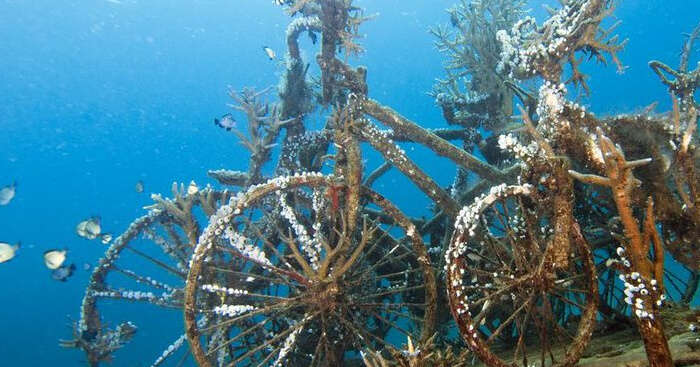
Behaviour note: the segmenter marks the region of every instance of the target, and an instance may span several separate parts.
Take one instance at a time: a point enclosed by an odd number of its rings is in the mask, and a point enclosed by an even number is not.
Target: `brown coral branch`
[[[643,160],[628,162],[619,148],[598,129],[597,134],[598,145],[604,159],[607,178],[606,182],[611,189],[625,236],[623,241],[626,252],[630,257],[630,270],[635,274],[629,277],[634,281],[641,279],[642,284],[661,284],[663,279],[663,247],[654,222],[652,201],[648,201],[646,212],[647,216],[641,231],[637,220],[633,214],[633,203],[631,191],[636,185],[636,180],[632,174],[632,169],[648,162],[648,160]],[[635,296],[641,299],[651,316],[646,315],[636,308],[636,322],[644,343],[650,367],[673,367],[670,350],[659,319],[656,296],[659,288],[650,287],[646,294],[639,294]],[[649,260],[648,255],[650,237],[654,245],[654,264]]]
[[[665,294],[664,279],[664,262],[665,252],[662,241],[656,227],[654,216],[653,199],[649,198],[646,211],[645,224],[645,232],[648,233],[653,245],[653,271],[654,277],[657,281],[657,286],[661,294]]]

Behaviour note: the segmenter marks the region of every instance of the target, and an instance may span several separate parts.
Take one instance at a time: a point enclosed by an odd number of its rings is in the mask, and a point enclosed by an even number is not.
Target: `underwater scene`
[[[700,2],[679,0],[255,0],[143,0],[45,1],[0,0],[0,305],[0,366],[407,367],[641,367],[700,366],[700,99]]]

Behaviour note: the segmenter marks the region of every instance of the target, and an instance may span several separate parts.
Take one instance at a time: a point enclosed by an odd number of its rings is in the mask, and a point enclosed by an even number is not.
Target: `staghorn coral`
[[[496,0],[474,1],[462,0],[455,6],[447,10],[450,17],[450,26],[438,26],[429,30],[437,39],[435,43],[438,50],[447,56],[445,67],[446,75],[445,79],[439,79],[430,94],[441,108],[447,124],[456,124],[469,127],[485,127],[491,129],[500,129],[508,123],[513,111],[513,92],[505,81],[508,76],[496,70],[501,57],[501,46],[496,37],[497,32],[502,29],[509,29],[524,13],[525,1],[510,1]]]

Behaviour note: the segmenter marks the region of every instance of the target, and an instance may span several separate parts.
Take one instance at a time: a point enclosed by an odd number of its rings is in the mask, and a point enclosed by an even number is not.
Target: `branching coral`
[[[513,91],[504,82],[507,76],[496,71],[496,67],[500,60],[501,48],[495,36],[500,29],[510,29],[523,13],[524,1],[497,0],[471,1],[462,0],[459,4],[447,10],[450,16],[451,27],[443,26],[434,27],[429,31],[437,38],[436,43],[438,50],[446,55],[447,59],[445,70],[447,74],[445,80],[438,80],[431,94],[441,108],[447,123],[473,127],[485,126],[491,128],[501,128],[506,125],[512,114]]]
[[[502,45],[502,54],[498,69],[505,71],[515,78],[522,79],[540,75],[543,79],[552,83],[559,83],[563,68],[563,62],[568,62],[572,68],[573,74],[570,81],[581,86],[589,93],[584,75],[579,71],[576,53],[580,51],[594,57],[602,63],[607,63],[604,53],[608,53],[620,72],[625,70],[616,54],[624,47],[625,41],[619,42],[617,36],[610,36],[617,24],[605,30],[600,27],[601,21],[612,13],[612,2],[607,0],[563,0],[560,10],[552,10],[550,18],[539,27],[532,17],[523,18],[513,25],[512,29],[499,31],[497,36]]]
[[[645,346],[650,366],[673,366],[670,351],[659,316],[658,308],[662,303],[663,288],[664,250],[662,241],[657,231],[653,213],[653,203],[649,199],[644,223],[641,229],[633,214],[633,205],[630,192],[640,183],[632,174],[633,169],[649,163],[650,159],[627,161],[621,151],[599,129],[597,136],[600,151],[605,163],[606,177],[591,175],[584,175],[574,171],[569,171],[575,178],[588,183],[610,187],[624,228],[625,243],[620,255],[629,254],[629,262],[624,264],[628,273],[622,275],[625,282],[627,303],[635,306],[635,315]],[[653,263],[647,256],[651,249]]]

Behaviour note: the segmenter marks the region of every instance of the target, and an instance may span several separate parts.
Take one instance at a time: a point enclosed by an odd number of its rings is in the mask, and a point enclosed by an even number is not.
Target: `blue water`
[[[0,208],[0,241],[13,242],[21,240],[24,246],[15,260],[0,265],[0,366],[77,366],[83,359],[78,351],[58,348],[57,339],[70,337],[67,316],[76,319],[89,273],[80,269],[83,263],[95,263],[106,247],[78,238],[73,231],[78,221],[95,214],[102,215],[105,230],[119,233],[149,205],[148,192],[168,193],[172,181],[207,183],[206,170],[219,168],[246,169],[247,156],[233,135],[213,126],[212,118],[228,112],[227,87],[255,86],[259,88],[276,85],[283,68],[277,61],[268,61],[260,49],[264,44],[284,54],[284,32],[288,19],[271,1],[157,0],[86,1],[0,0],[0,186],[18,180],[17,196],[11,204]],[[367,65],[370,96],[428,127],[444,127],[440,112],[427,94],[435,78],[442,76],[441,59],[426,28],[449,21],[442,9],[452,5],[454,0],[362,0],[356,3],[379,16],[362,27],[366,54],[350,63]],[[598,114],[635,111],[657,100],[661,111],[669,108],[670,97],[646,63],[655,58],[676,67],[683,33],[688,32],[699,22],[700,2],[647,0],[620,2],[614,16],[623,21],[617,33],[631,40],[620,56],[628,70],[619,76],[613,67],[587,66],[593,95],[581,101]],[[69,247],[69,261],[77,263],[79,270],[68,283],[53,282],[40,257],[45,249]],[[149,329],[147,337],[156,344],[132,349],[113,365],[117,366],[148,365],[176,335]],[[417,148],[409,153],[444,185],[449,184],[454,169],[449,162],[435,159]],[[382,185],[403,185],[390,196],[404,201],[419,193],[397,174],[391,174],[378,182],[381,191]],[[410,214],[424,214],[427,200],[422,199],[403,209]],[[179,314],[163,320],[167,332],[179,329]],[[307,61],[316,53],[306,38],[302,43]],[[140,179],[146,184],[146,194],[137,194],[132,187]],[[543,17],[539,2],[533,2],[534,14]]]

